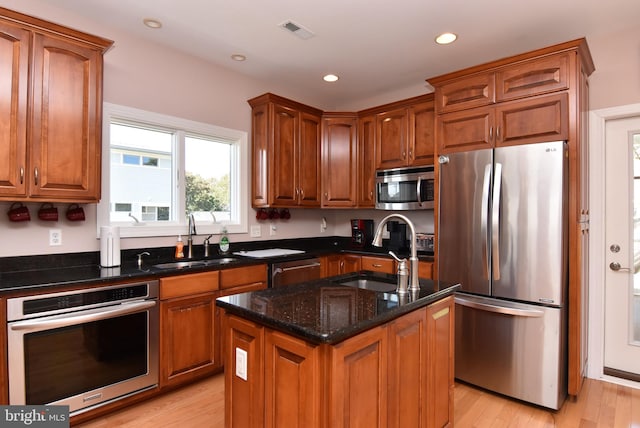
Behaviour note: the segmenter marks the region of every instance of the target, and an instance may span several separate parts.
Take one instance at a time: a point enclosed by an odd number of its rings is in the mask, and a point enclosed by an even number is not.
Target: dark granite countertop
[[[0,258],[0,293],[31,291],[43,288],[62,287],[84,284],[99,284],[122,281],[164,277],[210,270],[217,270],[263,263],[272,263],[284,260],[293,260],[339,252],[380,255],[388,255],[384,248],[369,247],[365,248],[352,247],[350,237],[324,237],[265,241],[232,243],[230,253],[245,250],[255,250],[273,248],[283,248],[304,250],[305,254],[257,259],[232,255],[236,259],[229,263],[195,267],[184,269],[159,269],[154,267],[155,264],[175,261],[173,256],[174,248],[170,247],[123,250],[121,256],[122,266],[111,268],[100,268],[99,263],[99,252],[77,253],[17,257]],[[137,267],[137,254],[144,251],[150,252],[150,256],[144,256],[144,265]],[[203,254],[203,246],[195,246],[195,255]],[[433,260],[433,257],[422,255],[423,260]]]
[[[217,305],[230,313],[316,344],[334,344],[453,294],[459,286],[458,284],[443,284],[436,281],[421,279],[419,295],[402,297],[394,292],[384,292],[344,285],[340,283],[367,278],[395,284],[395,276],[370,272],[360,272],[335,277],[312,281],[298,285],[238,294],[217,299]]]

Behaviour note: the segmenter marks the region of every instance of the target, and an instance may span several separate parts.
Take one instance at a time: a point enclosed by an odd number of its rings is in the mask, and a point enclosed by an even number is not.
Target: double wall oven
[[[159,338],[158,295],[158,281],[149,281],[7,299],[9,386],[9,403],[17,405],[25,404],[36,405],[69,405],[71,416],[140,391],[156,387],[158,383],[158,344]]]

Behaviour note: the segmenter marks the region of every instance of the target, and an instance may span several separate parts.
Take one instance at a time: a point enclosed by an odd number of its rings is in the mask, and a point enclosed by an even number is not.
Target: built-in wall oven
[[[7,299],[9,386],[9,402],[16,405],[69,405],[71,416],[141,391],[156,387],[158,382],[158,343],[159,339],[158,296],[158,281],[149,281]]]

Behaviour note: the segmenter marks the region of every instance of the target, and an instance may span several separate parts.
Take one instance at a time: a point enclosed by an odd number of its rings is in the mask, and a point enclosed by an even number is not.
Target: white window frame
[[[102,147],[102,198],[97,207],[96,236],[100,236],[100,226],[120,226],[120,237],[153,237],[187,235],[188,225],[186,216],[175,221],[158,223],[132,222],[110,222],[110,162],[110,125],[113,120],[131,121],[165,129],[177,130],[178,137],[184,141],[184,135],[196,134],[230,141],[237,150],[233,150],[232,159],[233,165],[230,180],[232,187],[230,191],[231,202],[238,210],[237,217],[228,222],[196,221],[197,235],[220,234],[224,226],[230,234],[248,232],[248,191],[250,184],[248,137],[247,132],[222,127],[105,102],[103,106]],[[173,185],[177,188],[175,205],[178,213],[185,212],[185,198],[183,184],[185,180],[183,164],[184,154],[184,145],[178,145],[173,162]]]

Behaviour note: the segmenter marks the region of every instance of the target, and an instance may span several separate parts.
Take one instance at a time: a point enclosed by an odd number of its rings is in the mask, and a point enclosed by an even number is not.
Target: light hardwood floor
[[[587,379],[579,398],[575,401],[567,400],[561,409],[555,412],[529,405],[468,386],[464,384],[456,384],[454,404],[456,428],[479,427],[519,427],[534,428],[538,427],[581,428],[602,427],[623,428],[640,428],[640,390],[629,388],[595,380]],[[207,379],[107,416],[78,426],[82,428],[109,428],[113,427],[136,428],[152,427],[205,428],[224,428],[224,378],[221,374]]]

